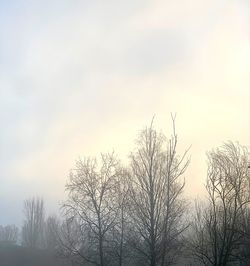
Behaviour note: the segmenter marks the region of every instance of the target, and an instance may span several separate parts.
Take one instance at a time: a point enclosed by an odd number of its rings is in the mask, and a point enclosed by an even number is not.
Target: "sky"
[[[176,127],[179,142],[178,151],[182,152],[191,145],[191,163],[185,175],[186,182],[185,195],[192,198],[203,195],[206,175],[206,152],[228,140],[237,141],[246,146],[250,144],[250,2],[246,0],[129,0],[125,1],[115,0],[97,1],[73,0],[25,0],[1,0],[0,5],[0,197],[0,224],[4,225],[14,223],[21,226],[23,218],[22,206],[25,199],[35,196],[44,197],[47,214],[54,214],[65,197],[64,189],[70,169],[74,167],[75,159],[86,156],[98,156],[102,152],[115,152],[124,161],[134,146],[134,141],[138,135],[138,131],[150,123],[153,115],[155,128],[170,137],[171,131],[171,112],[177,114]]]

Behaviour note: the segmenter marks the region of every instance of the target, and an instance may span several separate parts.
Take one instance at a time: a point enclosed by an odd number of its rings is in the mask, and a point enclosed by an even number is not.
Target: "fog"
[[[206,197],[207,158],[206,153],[228,141],[238,142],[242,145],[249,147],[250,118],[250,48],[249,14],[250,6],[248,1],[203,0],[149,1],[136,0],[132,1],[56,1],[22,1],[15,0],[0,2],[0,119],[1,123],[0,142],[0,225],[5,226],[13,223],[21,229],[24,222],[23,204],[25,200],[35,197],[44,198],[46,216],[60,214],[59,210],[67,198],[65,187],[76,161],[87,156],[98,157],[102,153],[115,153],[125,165],[129,164],[129,154],[135,149],[135,140],[142,129],[150,124],[153,117],[155,130],[171,138],[172,130],[171,113],[176,115],[175,123],[178,140],[177,150],[180,155],[190,146],[189,154],[191,161],[185,172],[185,187],[183,194],[190,200]]]

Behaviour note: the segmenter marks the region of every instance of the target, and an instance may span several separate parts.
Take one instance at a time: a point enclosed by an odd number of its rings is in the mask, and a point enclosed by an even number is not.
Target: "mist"
[[[248,191],[240,187],[227,185],[227,189],[242,190],[240,197],[245,209],[239,208],[233,224],[231,216],[221,216],[216,212],[211,213],[211,175],[222,170],[212,159],[218,155],[224,169],[231,169],[222,174],[240,178],[247,188],[249,143],[250,123],[249,84],[250,62],[249,1],[202,0],[150,1],[135,0],[123,1],[26,1],[13,0],[0,2],[0,119],[1,123],[0,142],[0,259],[11,266],[19,261],[8,262],[8,258],[21,251],[24,265],[66,265],[72,263],[83,265],[173,265],[236,265],[249,262],[247,254],[249,245]],[[90,170],[95,167],[96,185],[100,180],[102,166],[108,164],[102,157],[111,156],[116,163],[113,170],[116,174],[104,205],[110,210],[110,220],[100,221],[99,229],[109,224],[100,243],[100,234],[96,235],[87,222],[78,215],[84,212],[70,197],[77,191],[71,188],[77,170],[83,171],[79,164]],[[206,234],[210,228],[203,227],[209,217],[222,227],[213,230],[221,236],[221,230],[241,231],[241,235],[225,236],[240,239],[239,250],[232,248],[227,256],[220,258],[207,253],[208,261],[197,261],[198,255],[191,252],[194,245],[200,246],[197,216],[205,218],[198,221]],[[158,227],[145,230],[147,221],[141,217],[141,211],[147,207],[147,198],[151,196],[143,193],[142,179],[147,185],[145,162],[138,154],[142,151],[148,151],[139,140],[148,135],[147,140],[156,141],[159,152],[152,167],[156,169],[154,180],[165,201],[156,207]],[[27,216],[27,209],[40,209],[39,227],[31,226],[35,230],[38,243],[34,244],[25,233],[25,227],[31,224]],[[184,157],[179,166],[184,167],[171,189],[164,177],[170,179],[171,155],[175,164]],[[168,189],[176,192],[177,201],[173,204],[177,220],[171,220]],[[172,222],[180,227],[173,229],[177,234],[172,243],[163,233]],[[124,206],[115,198],[122,191],[127,188],[128,202]],[[227,254],[226,247],[232,244],[222,242],[223,246],[216,246],[218,254]],[[70,256],[64,249],[70,238],[74,244],[70,249],[74,255]],[[74,196],[84,205],[87,197],[83,192]],[[212,240],[207,238],[207,251],[212,247]],[[232,160],[231,153],[235,154],[241,165]],[[82,182],[87,184],[87,175],[81,174]],[[223,226],[223,217],[227,220],[230,228]],[[195,235],[198,242],[189,242]],[[152,231],[157,242],[152,242]],[[220,192],[226,193],[222,184]],[[221,202],[216,203],[216,207],[221,208]],[[230,260],[234,255],[239,261]],[[158,174],[158,168],[162,169],[162,174]],[[41,257],[49,259],[43,263]],[[123,212],[124,221],[119,218]]]

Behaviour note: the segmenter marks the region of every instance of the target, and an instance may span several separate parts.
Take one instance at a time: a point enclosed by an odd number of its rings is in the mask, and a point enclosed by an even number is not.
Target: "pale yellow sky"
[[[1,2],[0,7],[2,11],[0,32],[2,39],[0,50],[1,54],[0,91],[2,131],[1,136],[1,169],[0,208],[6,211],[5,217],[0,217],[0,223],[8,223],[14,219],[20,224],[22,214],[21,209],[23,200],[34,195],[41,195],[47,200],[48,213],[57,210],[58,202],[64,198],[64,186],[70,169],[79,156],[93,156],[113,150],[124,160],[133,147],[138,131],[150,123],[155,114],[155,127],[169,136],[171,129],[170,112],[177,113],[177,131],[179,136],[180,152],[190,145],[191,164],[186,174],[186,196],[195,197],[203,193],[203,186],[206,175],[206,152],[228,140],[238,141],[244,145],[249,145],[250,122],[250,53],[249,2],[244,0],[226,1],[219,0],[133,1],[55,1]]]

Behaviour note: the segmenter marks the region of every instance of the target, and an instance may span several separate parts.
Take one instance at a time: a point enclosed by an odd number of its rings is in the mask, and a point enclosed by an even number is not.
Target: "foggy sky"
[[[114,150],[123,160],[133,148],[138,131],[148,124],[155,114],[155,127],[167,135],[171,133],[170,111],[178,114],[176,125],[178,134],[180,151],[191,145],[191,164],[186,174],[186,195],[194,197],[202,194],[206,171],[206,152],[228,140],[238,141],[244,145],[249,145],[250,119],[250,6],[247,0],[178,0],[84,1],[46,0],[9,1],[0,1],[0,119],[1,123],[0,140],[0,224],[22,223],[22,208],[23,200],[36,195],[44,197],[48,214],[55,212],[58,208],[58,203],[64,199],[64,186],[70,170],[79,156],[93,156]]]

